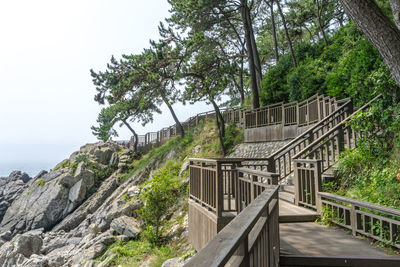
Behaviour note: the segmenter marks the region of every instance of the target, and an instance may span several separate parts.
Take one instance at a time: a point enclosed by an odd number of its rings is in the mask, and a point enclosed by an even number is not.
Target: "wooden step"
[[[290,203],[294,204],[295,200],[295,198],[294,194],[287,192],[282,191],[280,192],[279,193],[279,199]]]

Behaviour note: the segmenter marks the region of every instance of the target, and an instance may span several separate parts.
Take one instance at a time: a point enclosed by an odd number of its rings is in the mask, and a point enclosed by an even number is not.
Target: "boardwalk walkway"
[[[363,238],[355,237],[347,233],[342,229],[337,227],[329,227],[315,223],[315,219],[317,215],[314,211],[291,204],[285,201],[279,201],[279,212],[280,222],[279,226],[280,238],[280,255],[301,256],[320,256],[327,257],[340,255],[342,257],[367,257],[384,258],[399,258],[398,255],[389,254],[382,248],[376,247],[371,244],[369,239]],[[289,222],[297,219],[303,222]]]
[[[382,248],[373,247],[368,239],[363,239],[355,237],[341,229],[326,226],[311,222],[307,222],[301,223],[280,224],[280,248],[281,255],[303,255],[326,256],[335,256],[339,255],[344,256],[384,257],[382,256],[393,257],[399,257],[395,255],[388,255]]]

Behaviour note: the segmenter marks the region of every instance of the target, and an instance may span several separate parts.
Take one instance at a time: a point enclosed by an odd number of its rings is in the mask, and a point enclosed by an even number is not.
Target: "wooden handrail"
[[[246,174],[250,174],[263,177],[279,177],[279,174],[275,173],[268,172],[256,170],[251,169],[242,167],[236,168],[238,171],[248,173]]]
[[[328,121],[332,118],[339,113],[343,111],[342,108],[344,109],[345,106],[351,103],[350,99],[348,102],[339,109],[336,110],[306,131],[301,134],[281,148],[273,153],[269,158],[275,158],[280,156],[286,152],[286,150],[290,148],[295,144],[302,140],[307,139],[306,136],[318,129],[322,128],[325,124]]]
[[[239,261],[242,262],[243,266],[250,266],[249,261],[249,248],[248,244],[249,240],[249,234],[265,212],[267,212],[267,220],[273,218],[271,215],[277,212],[278,200],[278,190],[279,186],[270,186],[270,190],[267,190],[262,193],[247,207],[240,213],[226,226],[203,248],[195,255],[192,258],[185,266],[223,266],[230,261],[235,252],[241,247],[243,247],[243,254]],[[273,245],[279,245],[279,231],[274,233],[274,241],[278,242],[278,243]],[[277,258],[275,262],[279,262]]]
[[[357,114],[362,111],[363,111],[369,107],[374,102],[382,96],[381,94],[380,94],[367,103],[361,107],[356,111],[329,130],[324,134],[323,135],[312,142],[306,147],[292,158],[294,159],[298,159],[303,155],[312,147],[319,144],[324,139],[336,131],[344,125]]]
[[[345,203],[351,204],[358,207],[384,213],[390,215],[395,216],[400,218],[400,210],[388,207],[386,207],[367,202],[362,201],[354,199],[325,192],[318,192],[318,195],[322,197],[328,198],[335,201],[339,201]]]

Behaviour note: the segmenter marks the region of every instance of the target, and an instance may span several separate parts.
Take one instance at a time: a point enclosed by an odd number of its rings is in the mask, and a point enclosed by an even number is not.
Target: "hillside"
[[[9,183],[0,185],[2,189],[6,188],[9,195],[2,197],[8,200],[8,206],[0,215],[4,217],[0,225],[0,266],[72,266],[81,265],[90,266],[139,265],[145,263],[150,266],[159,266],[166,259],[190,254],[192,250],[187,241],[187,210],[188,158],[196,156],[216,157],[221,155],[214,122],[203,122],[183,138],[178,137],[171,140],[162,146],[155,148],[139,159],[134,159],[130,151],[112,142],[89,144],[82,147],[48,173],[43,172],[31,180],[20,173],[13,173],[9,179]],[[7,190],[12,185],[15,191]],[[13,199],[8,196],[14,191]]]

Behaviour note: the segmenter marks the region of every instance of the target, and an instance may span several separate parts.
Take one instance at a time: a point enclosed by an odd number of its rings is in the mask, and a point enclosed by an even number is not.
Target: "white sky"
[[[59,162],[85,143],[97,141],[91,134],[90,126],[94,124],[100,108],[94,100],[95,89],[91,81],[89,69],[104,70],[112,54],[118,57],[122,54],[138,53],[148,46],[149,39],[158,39],[158,23],[168,16],[169,5],[166,0],[62,0],[0,0],[0,162],[24,160]],[[142,134],[148,131],[154,131],[173,124],[173,120],[164,106],[162,115],[156,117],[156,122],[145,129],[139,126],[134,127]],[[203,104],[192,107],[177,105],[176,109],[179,119],[183,121],[193,114],[212,109]],[[119,139],[128,139],[130,135],[125,129],[121,129]]]

